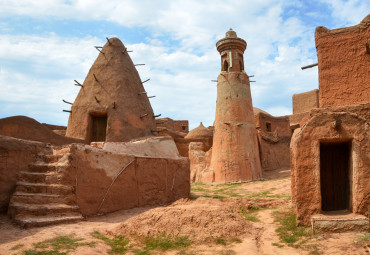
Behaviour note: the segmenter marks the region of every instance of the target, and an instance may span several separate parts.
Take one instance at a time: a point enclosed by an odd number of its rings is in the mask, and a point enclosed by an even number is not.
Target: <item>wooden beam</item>
[[[314,63],[316,64],[313,64],[301,67],[302,70],[310,68],[317,66],[318,66],[318,63]]]

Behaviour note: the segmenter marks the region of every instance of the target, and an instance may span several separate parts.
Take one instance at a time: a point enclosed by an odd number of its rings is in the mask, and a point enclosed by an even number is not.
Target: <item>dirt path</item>
[[[259,254],[264,254],[268,255],[273,254],[307,254],[307,252],[302,251],[289,247],[284,247],[284,249],[280,248],[272,244],[279,244],[280,241],[278,236],[276,234],[276,224],[272,216],[273,210],[267,209],[269,210],[263,210],[259,212],[258,217],[261,222],[262,232],[260,242]]]
[[[72,234],[80,238],[85,238],[84,242],[95,242],[95,247],[81,246],[67,254],[85,255],[98,254],[109,254],[111,247],[91,235],[95,230],[103,233],[124,234],[133,230],[139,234],[148,235],[153,234],[156,230],[165,231],[169,233],[178,231],[195,235],[191,245],[184,250],[154,251],[149,254],[201,254],[205,255],[264,254],[268,255],[279,254],[364,254],[368,254],[370,233],[347,233],[314,235],[306,237],[306,243],[298,248],[290,247],[279,239],[276,230],[279,226],[274,217],[273,212],[277,211],[281,212],[293,206],[289,200],[290,192],[290,181],[285,170],[267,173],[272,179],[267,178],[263,181],[231,185],[193,185],[192,192],[199,196],[208,196],[190,200],[184,199],[167,206],[138,208],[120,211],[103,216],[90,218],[85,221],[77,223],[28,229],[22,229],[11,224],[10,219],[4,214],[0,215],[0,255],[21,254],[26,250],[34,247],[36,243],[55,237]],[[257,211],[243,216],[240,210],[244,208],[253,208],[258,207]],[[214,242],[218,237],[229,242],[223,243]],[[226,199],[218,199],[210,198],[215,194]],[[213,241],[203,241],[208,235]],[[228,241],[237,236],[237,242]]]

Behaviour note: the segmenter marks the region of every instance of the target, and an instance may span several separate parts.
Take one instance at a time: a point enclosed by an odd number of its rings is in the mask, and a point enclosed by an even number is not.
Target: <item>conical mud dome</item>
[[[213,131],[210,130],[204,127],[204,126],[201,121],[201,124],[196,128],[190,131],[185,137],[185,138],[190,139],[201,139],[213,137]]]
[[[153,115],[153,111],[145,91],[138,73],[122,42],[117,38],[110,38],[102,49],[98,57],[92,66],[71,109],[66,136],[83,139],[88,143],[92,141],[122,142],[130,140],[135,138],[152,135],[151,130],[155,129],[155,121]]]

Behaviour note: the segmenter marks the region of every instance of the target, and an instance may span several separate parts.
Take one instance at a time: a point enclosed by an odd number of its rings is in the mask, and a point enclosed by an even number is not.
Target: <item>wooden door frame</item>
[[[317,141],[316,150],[316,154],[318,157],[318,159],[316,163],[317,167],[316,175],[318,178],[318,189],[320,201],[320,209],[321,213],[331,212],[329,211],[322,211],[322,205],[321,182],[321,164],[320,166],[321,157],[320,148],[322,144],[340,144],[347,143],[349,148],[349,153],[348,176],[348,182],[349,180],[348,187],[349,196],[348,201],[348,211],[351,212],[353,211],[353,205],[354,187],[353,182],[354,184],[354,178],[356,170],[353,163],[353,158],[354,146],[353,139],[343,139],[337,138],[339,139],[322,139]]]
[[[92,111],[88,113],[89,117],[88,118],[88,125],[86,139],[86,143],[89,144],[92,142],[92,136],[93,130],[92,132],[93,124],[93,117],[102,117],[106,116],[107,120],[107,127],[108,125],[108,116],[107,112],[103,111],[101,112],[96,111]],[[106,131],[106,137],[108,133]]]

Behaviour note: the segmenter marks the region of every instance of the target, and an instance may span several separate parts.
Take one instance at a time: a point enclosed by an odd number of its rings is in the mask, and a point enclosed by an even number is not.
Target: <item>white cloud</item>
[[[267,112],[274,116],[281,116],[288,115],[292,114],[292,110],[289,108],[281,106],[276,106],[278,107],[273,107],[266,109]]]
[[[337,27],[327,28],[332,29],[345,26],[355,25],[361,22],[364,17],[369,14],[370,8],[370,1],[354,0],[320,0],[327,4],[333,9],[331,14],[335,23]]]
[[[145,63],[147,66],[137,67],[142,79],[152,78],[145,86],[149,94],[158,96],[151,100],[155,112],[176,119],[189,119],[192,128],[196,127],[201,120],[206,125],[212,125],[215,113],[216,84],[209,81],[217,78],[220,69],[219,56],[214,44],[224,36],[226,31],[231,27],[249,44],[245,54],[245,66],[248,74],[254,74],[257,82],[251,84],[254,105],[277,115],[290,112],[292,94],[318,88],[317,68],[302,71],[299,67],[317,62],[314,41],[314,28],[297,17],[284,18],[285,6],[294,2],[268,0],[258,1],[240,1],[236,0],[212,1],[180,1],[146,1],[138,0],[114,1],[82,0],[74,1],[50,0],[28,1],[0,1],[0,13],[2,17],[21,15],[46,20],[51,17],[59,19],[88,21],[95,20],[109,21],[139,30],[144,28],[151,34],[142,43],[125,45],[135,51],[130,55],[135,63]],[[98,53],[92,47],[104,43],[95,37],[77,38],[66,38],[53,34],[41,36],[31,35],[4,35],[0,36],[0,78],[1,86],[0,101],[16,101],[24,103],[37,99],[40,105],[54,105],[44,111],[59,111],[64,105],[60,103],[61,97],[73,101],[78,91],[73,85],[73,78],[82,81]],[[369,6],[366,2],[334,0],[338,5],[328,3],[333,11],[332,15],[344,22],[360,22]],[[19,61],[35,70],[36,74],[25,70],[17,70],[7,64]],[[60,120],[66,118],[58,115],[58,119],[50,118],[62,124]],[[175,49],[172,40],[177,40],[179,46]],[[48,94],[48,99],[42,98],[46,90]],[[52,78],[50,74],[59,74]]]

